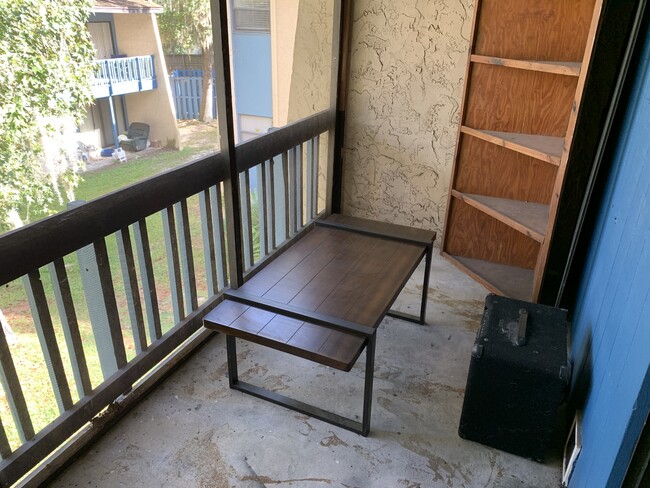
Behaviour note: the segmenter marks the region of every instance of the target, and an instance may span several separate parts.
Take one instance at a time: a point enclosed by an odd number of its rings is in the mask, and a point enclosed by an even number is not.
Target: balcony
[[[363,487],[368,479],[382,486],[415,486],[432,478],[483,487],[506,472],[514,484],[535,479],[537,487],[557,486],[557,460],[546,467],[460,439],[456,433],[470,351],[482,311],[485,290],[438,256],[433,263],[427,327],[387,318],[382,325],[376,367],[375,421],[368,439],[227,389],[225,338],[202,328],[202,317],[220,302],[229,277],[226,233],[229,226],[226,180],[229,168],[220,153],[173,170],[0,237],[0,251],[6,264],[0,271],[0,284],[22,279],[59,415],[39,431],[35,426],[5,333],[0,329],[0,360],[3,388],[12,412],[0,427],[0,483],[7,487],[24,476],[26,486],[37,486],[134,407],[119,425],[67,470],[54,486],[86,485],[167,486],[243,486],[290,481],[315,486],[348,483]],[[242,232],[244,279],[253,275],[327,214],[317,177],[324,169],[317,155],[327,153],[323,135],[334,129],[334,111],[324,111],[260,138],[236,146],[242,210],[238,220]],[[243,345],[240,355],[242,378],[255,377],[275,391],[288,389],[337,410],[359,411],[357,391],[364,374],[360,363],[348,374],[252,345]],[[419,306],[419,285],[424,268],[422,264],[396,302],[402,312]],[[86,309],[92,328],[91,338],[82,339],[79,324]],[[102,378],[90,378],[89,362],[99,362]],[[152,254],[155,243],[164,241],[164,258]],[[70,292],[73,280],[82,282],[83,296]],[[8,440],[7,431],[17,433],[21,444]],[[150,390],[155,392],[136,407]]]
[[[91,87],[94,98],[99,99],[114,96],[151,90],[157,88],[157,83],[154,65],[154,55],[148,56],[138,56],[99,60],[95,61],[96,73],[91,83]]]
[[[440,257],[434,256],[426,327],[387,317],[379,328],[371,434],[367,439],[315,419],[229,390],[225,338],[202,327],[203,317],[221,302],[229,282],[252,278],[332,211],[332,187],[341,192],[341,180],[336,181],[340,114],[333,102],[329,108],[237,146],[222,136],[225,149],[9,233],[0,237],[0,285],[24,289],[35,362],[48,382],[40,399],[26,393],[31,383],[8,335],[0,326],[0,381],[7,406],[0,423],[0,486],[201,486],[503,486],[558,486],[560,459],[541,465],[458,438],[457,431],[472,346],[487,291]],[[253,344],[242,344],[238,358],[242,380],[256,380],[269,390],[290,392],[350,418],[360,411],[360,386],[365,374],[362,360],[347,374],[305,360],[289,357]],[[156,88],[153,55],[98,61],[93,91],[97,99]],[[418,307],[425,265],[421,265],[395,303],[397,309],[407,313]],[[219,81],[220,128],[233,138],[233,114],[223,109],[231,92],[228,79]],[[52,412],[44,419],[38,415],[45,404]],[[229,49],[216,49],[217,58]]]

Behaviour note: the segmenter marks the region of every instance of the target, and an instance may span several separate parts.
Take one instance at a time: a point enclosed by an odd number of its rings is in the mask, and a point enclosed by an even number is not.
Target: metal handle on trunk
[[[527,326],[528,314],[527,310],[523,308],[519,310],[519,319],[517,329],[517,333],[516,337],[513,337],[513,341],[517,346],[521,346],[526,344],[526,334]]]

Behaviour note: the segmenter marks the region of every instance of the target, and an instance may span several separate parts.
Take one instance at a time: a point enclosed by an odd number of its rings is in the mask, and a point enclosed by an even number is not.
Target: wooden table
[[[351,369],[363,350],[367,347],[366,394],[371,400],[374,357],[375,330],[424,256],[427,261],[419,316],[394,315],[424,324],[431,253],[435,232],[337,215],[333,215],[322,222],[237,290],[225,291],[226,299],[204,318],[205,326],[227,335],[230,386],[366,435],[369,429],[370,404],[364,406],[364,422],[360,424],[296,401],[238,381],[236,367],[235,338],[244,339],[345,371]]]

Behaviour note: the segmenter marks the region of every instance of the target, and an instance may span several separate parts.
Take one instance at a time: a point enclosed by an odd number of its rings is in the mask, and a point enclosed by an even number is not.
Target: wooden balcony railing
[[[91,82],[91,88],[96,99],[155,89],[157,85],[154,63],[154,55],[148,56],[138,56],[99,60],[95,61],[96,69],[95,76]]]
[[[39,394],[55,398],[59,416],[39,431],[34,425],[34,406],[28,407],[23,390],[31,378],[19,377],[11,344],[0,327],[0,379],[12,416],[0,421],[0,485],[9,486],[21,480],[37,485],[70,458],[75,448],[60,450],[60,446],[98,435],[121,411],[138,400],[210,334],[202,328],[202,317],[221,300],[221,293],[228,282],[228,274],[223,196],[228,170],[219,153],[188,164],[0,236],[0,256],[4,257],[0,273],[0,286],[21,279],[28,299],[34,328],[52,388]],[[334,112],[324,111],[234,148],[239,162],[242,213],[239,227],[243,233],[245,269],[250,277],[273,258],[274,251],[287,243],[319,215],[319,166],[319,154],[324,154],[321,135],[334,128]],[[96,347],[102,378],[94,388],[88,366],[89,346]],[[84,341],[80,332],[80,312],[87,310],[93,337]],[[152,260],[152,243],[164,240],[164,259]],[[72,276],[81,277],[83,294],[70,292]],[[8,431],[16,433],[21,445],[9,441]],[[124,347],[126,338],[133,348]]]

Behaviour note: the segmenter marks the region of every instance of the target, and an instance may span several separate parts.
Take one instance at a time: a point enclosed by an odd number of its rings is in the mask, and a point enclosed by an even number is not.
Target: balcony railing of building
[[[96,73],[91,83],[93,94],[96,99],[156,89],[157,85],[154,63],[154,55],[142,56],[124,57],[112,59],[104,59],[95,61]]]
[[[221,154],[215,154],[0,236],[0,252],[4,263],[0,271],[0,285],[21,279],[29,302],[35,332],[51,384],[50,396],[55,398],[59,416],[38,432],[23,392],[30,377],[19,377],[8,339],[0,327],[0,379],[12,416],[0,420],[0,485],[9,486],[22,479],[27,485],[38,485],[70,459],[84,443],[112,425],[121,414],[141,398],[211,334],[202,327],[202,317],[222,300],[222,291],[230,279],[226,228],[241,229],[245,279],[272,261],[275,253],[290,245],[326,208],[319,200],[319,177],[323,178],[323,133],[333,134],[335,110],[327,110],[235,147],[239,183],[241,212],[234,214],[237,225],[227,223],[229,168]],[[89,349],[96,347],[102,377],[94,387],[89,374]],[[79,326],[81,311],[86,309],[92,331],[91,338],[83,341]],[[152,260],[152,242],[164,242],[164,259]],[[81,280],[83,293],[72,293],[70,284],[73,279]],[[18,441],[10,442],[10,431]],[[134,350],[125,347],[125,338]]]

